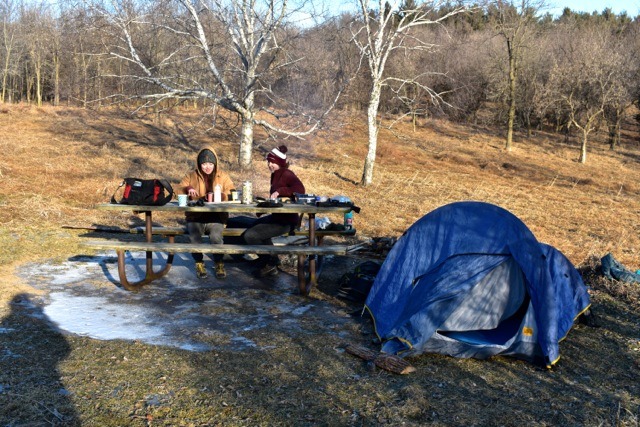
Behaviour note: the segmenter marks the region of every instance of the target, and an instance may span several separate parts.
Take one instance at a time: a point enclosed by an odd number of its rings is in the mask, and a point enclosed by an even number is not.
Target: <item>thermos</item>
[[[218,183],[215,187],[214,192],[213,199],[214,203],[220,203],[222,202],[221,195],[221,187]]]
[[[253,201],[252,188],[252,184],[250,181],[246,181],[243,183],[242,190],[242,203],[245,204],[251,204]]]
[[[344,226],[345,230],[352,230],[353,226],[353,211],[349,211],[344,214]]]

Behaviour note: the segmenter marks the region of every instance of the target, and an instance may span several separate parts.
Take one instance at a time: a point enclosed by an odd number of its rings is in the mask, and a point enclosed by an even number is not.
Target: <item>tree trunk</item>
[[[36,105],[41,108],[42,104],[42,73],[43,69],[40,54],[34,51],[32,53],[34,60],[35,87],[36,93],[35,92],[36,100]]]
[[[611,150],[615,150],[620,143],[621,139],[621,130],[622,114],[618,114],[615,123],[609,125],[609,141]]]
[[[27,64],[25,64],[25,75],[26,95],[26,101],[29,106],[31,103],[32,80],[32,78],[30,74],[29,68]]]
[[[345,347],[345,351],[350,354],[354,355],[363,359],[369,362],[373,362],[378,367],[397,374],[405,375],[416,371],[416,369],[405,360],[395,355],[374,352],[374,351],[362,346],[352,344]]]
[[[512,150],[513,128],[515,120],[516,106],[516,59],[511,46],[508,42],[509,60],[509,106],[508,113],[507,134],[505,148],[508,152]]]
[[[11,53],[11,49],[7,46],[5,53],[6,54],[4,67],[3,70],[2,87],[2,91],[0,95],[0,102],[5,102],[6,97],[7,79],[9,72],[10,61]]]
[[[96,88],[98,103],[98,107],[102,107],[102,100],[103,96],[102,91],[102,77],[101,62],[97,60],[96,67]]]
[[[7,23],[6,20],[3,24],[3,33],[5,52],[5,60],[3,69],[2,86],[2,90],[0,94],[0,102],[5,102],[7,93],[7,81],[9,73],[9,69],[11,61],[11,55],[13,44],[13,32],[9,37]]]
[[[581,149],[579,160],[580,163],[585,164],[586,162],[587,150],[587,146],[588,132],[585,128],[583,131],[583,136],[582,140]]]
[[[249,114],[243,114],[242,119],[240,136],[239,157],[239,163],[242,168],[246,168],[250,167],[251,163],[253,141],[254,125],[252,116]]]
[[[615,125],[609,123],[608,128],[608,138],[609,146],[610,150],[615,150],[616,144],[616,132]]]
[[[360,183],[365,186],[371,185],[373,178],[373,172],[376,156],[378,130],[377,115],[381,93],[381,85],[375,84],[372,91],[368,108],[367,120],[368,122],[368,138],[369,142],[367,155],[365,160],[362,178]]]
[[[60,65],[59,63],[60,61],[57,49],[54,53],[53,61],[54,63],[54,98],[53,102],[54,106],[58,106],[60,98]]]

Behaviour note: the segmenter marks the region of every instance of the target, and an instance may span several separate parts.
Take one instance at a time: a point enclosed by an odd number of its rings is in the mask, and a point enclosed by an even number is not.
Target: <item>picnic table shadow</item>
[[[114,276],[108,266],[117,264],[117,256],[95,254],[78,254],[67,259],[72,262],[98,263],[106,279],[119,288],[123,288],[118,277]],[[94,238],[108,240],[125,240],[129,237],[131,241],[140,241],[140,235],[132,234],[127,230],[116,227],[103,226],[98,224],[93,224],[92,227],[96,227],[103,228],[100,230],[89,231],[78,236],[84,238]],[[133,268],[132,277],[144,277],[146,265],[141,260],[135,261],[130,253],[126,252],[127,264]],[[165,254],[154,253],[154,270],[159,270],[166,262],[167,258]],[[176,242],[188,242],[188,237],[184,236],[177,236]],[[180,254],[174,254],[174,260],[179,257]]]
[[[0,320],[0,398],[0,425],[12,425],[16,423],[23,425],[80,426],[80,420],[71,399],[71,392],[65,387],[58,369],[60,364],[71,353],[71,347],[65,338],[28,294],[22,293],[15,296],[10,303],[10,313]]]

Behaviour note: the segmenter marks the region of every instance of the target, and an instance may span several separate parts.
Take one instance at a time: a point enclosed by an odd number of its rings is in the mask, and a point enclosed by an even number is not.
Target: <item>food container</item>
[[[297,194],[296,197],[296,203],[299,204],[314,204],[316,203],[316,199],[315,195],[311,194]]]

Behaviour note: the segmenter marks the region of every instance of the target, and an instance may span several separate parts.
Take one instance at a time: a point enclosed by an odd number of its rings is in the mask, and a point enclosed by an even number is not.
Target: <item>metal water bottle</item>
[[[222,199],[221,198],[221,187],[218,183],[215,187],[214,192],[213,199],[214,203],[221,203]]]
[[[352,230],[353,228],[353,211],[349,211],[344,214],[344,226],[345,230]]]

